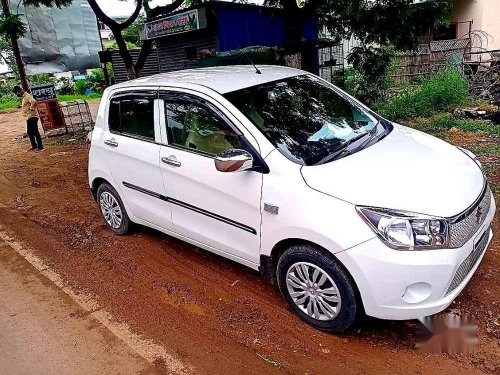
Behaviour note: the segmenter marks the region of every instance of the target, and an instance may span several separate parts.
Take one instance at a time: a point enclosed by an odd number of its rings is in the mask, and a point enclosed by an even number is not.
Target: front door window
[[[206,107],[194,103],[179,101],[174,101],[170,102],[165,102],[165,110],[168,139],[170,144],[186,148],[195,151],[207,154],[214,155],[230,149],[241,148],[239,136],[218,116]]]

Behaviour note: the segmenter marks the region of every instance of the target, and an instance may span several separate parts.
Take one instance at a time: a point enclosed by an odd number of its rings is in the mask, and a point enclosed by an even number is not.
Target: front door
[[[121,92],[112,96],[110,100],[108,114],[108,127],[105,131],[103,148],[108,152],[103,157],[117,186],[125,199],[132,214],[138,218],[163,229],[173,231],[169,204],[161,199],[164,189],[159,163],[160,145],[161,137],[160,133],[157,91],[139,91],[130,92]]]
[[[214,156],[224,150],[246,148],[243,136],[216,107],[198,97],[186,95],[179,96],[165,95],[163,104],[165,120],[162,129],[167,138],[160,151],[160,162],[167,198],[171,205],[172,217],[175,232],[192,240],[205,244],[231,258],[255,263],[259,263],[260,233],[261,218],[260,205],[263,176],[260,172],[250,171],[226,173],[217,171],[214,162]]]

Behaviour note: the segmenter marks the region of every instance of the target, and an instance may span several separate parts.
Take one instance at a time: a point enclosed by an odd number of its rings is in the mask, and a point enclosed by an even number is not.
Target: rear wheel
[[[317,328],[329,331],[342,332],[352,327],[355,323],[362,310],[361,302],[358,296],[356,288],[346,271],[340,266],[332,255],[326,254],[313,246],[307,245],[295,245],[286,250],[278,261],[277,272],[277,279],[281,293],[294,312],[303,320]]]
[[[97,200],[104,220],[109,228],[116,234],[123,235],[129,232],[130,226],[130,221],[120,197],[113,187],[107,183],[104,183],[99,186],[97,193]]]

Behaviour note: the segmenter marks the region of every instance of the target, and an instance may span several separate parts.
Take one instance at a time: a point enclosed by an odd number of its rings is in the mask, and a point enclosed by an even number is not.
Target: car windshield
[[[365,110],[347,97],[343,96],[323,81],[311,75],[302,75],[279,81],[273,82],[226,94],[225,97],[253,122],[279,150],[289,158],[303,165],[314,165],[328,159],[328,156],[343,148],[352,140],[361,138],[375,127],[378,121]]]

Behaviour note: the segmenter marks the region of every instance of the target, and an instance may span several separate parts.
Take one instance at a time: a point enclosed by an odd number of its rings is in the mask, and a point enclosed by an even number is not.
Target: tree
[[[17,75],[17,69],[16,64],[12,50],[11,44],[10,40],[7,40],[4,35],[0,35],[0,58],[7,67],[13,72]]]
[[[166,15],[178,9],[184,4],[185,0],[174,0],[171,4],[150,8],[149,4],[150,0],[136,0],[134,12],[129,18],[122,22],[116,21],[102,11],[96,0],[87,0],[90,6],[99,20],[109,27],[115,39],[120,55],[124,62],[127,72],[128,78],[133,79],[139,77],[144,66],[147,58],[152,51],[152,40],[144,40],[141,47],[137,60],[134,62],[129,50],[127,47],[127,42],[125,38],[126,30],[134,24],[140,15],[143,8],[146,13],[146,20],[154,19],[162,15]]]
[[[298,0],[265,0],[264,4],[270,6],[281,7],[289,24],[286,31],[289,42],[297,42],[300,38],[302,23],[311,13],[315,13],[319,19],[320,26],[328,30],[333,37],[339,39],[347,39],[354,37],[364,45],[374,44],[383,45],[392,44],[397,50],[412,49],[416,47],[421,37],[438,24],[443,22],[451,9],[451,4],[449,0],[429,0],[416,4],[414,0],[306,0],[302,7],[297,6]],[[300,21],[294,24],[288,21]],[[293,50],[296,46],[290,46]]]
[[[12,14],[10,8],[9,0],[1,0],[2,10],[2,16],[0,19],[0,34],[5,40],[9,41],[12,49],[12,53],[15,61],[18,75],[23,89],[28,90],[28,83],[25,71],[25,69],[20,52],[18,43],[18,39],[24,36],[26,31],[26,28],[19,14]],[[43,5],[49,7],[55,6],[59,8],[70,4],[73,0],[23,0],[24,5],[40,6]]]
[[[353,37],[359,42],[359,46],[351,50],[347,58],[356,70],[367,79],[366,86],[375,87],[388,68],[391,55],[395,49],[398,51],[415,49],[425,35],[437,25],[444,22],[451,9],[451,4],[449,0],[430,0],[416,4],[411,0],[307,0],[302,8],[298,7],[297,0],[265,0],[265,5],[280,7],[284,10],[286,21],[286,52],[291,53],[301,52],[301,31],[304,20],[313,13],[318,17],[320,27],[327,31],[337,42]]]

